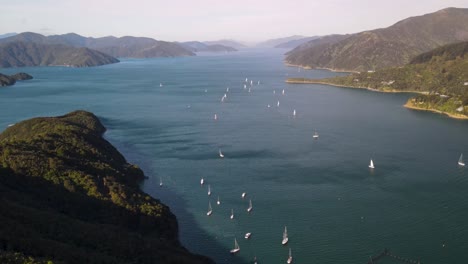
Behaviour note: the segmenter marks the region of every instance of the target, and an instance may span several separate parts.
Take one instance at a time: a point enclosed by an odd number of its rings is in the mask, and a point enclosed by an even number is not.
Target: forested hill
[[[375,89],[379,91],[388,92],[418,92],[427,94],[425,95],[420,95],[408,101],[409,107],[431,110],[435,110],[461,117],[461,118],[468,117],[468,42],[460,42],[462,43],[450,44],[419,55],[413,59],[411,63],[401,67],[396,67],[384,69],[373,72],[354,73],[347,76],[317,80],[299,79],[287,79],[291,83],[323,83],[347,87]]]
[[[37,263],[48,261],[58,263],[213,263],[209,258],[192,254],[180,245],[178,238],[178,228],[176,219],[167,206],[139,190],[139,182],[144,178],[144,174],[137,166],[127,163],[124,157],[107,141],[102,136],[106,129],[94,114],[84,111],[76,111],[60,117],[36,118],[18,123],[6,129],[0,136],[0,263],[19,263],[15,259],[35,259]]]

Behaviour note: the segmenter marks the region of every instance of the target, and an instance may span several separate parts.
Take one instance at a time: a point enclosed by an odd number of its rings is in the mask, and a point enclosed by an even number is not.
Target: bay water
[[[227,54],[203,54],[195,57],[144,59],[123,59],[121,63],[90,68],[42,67],[0,70],[4,75],[24,71],[34,76],[34,80],[18,82],[15,86],[0,88],[0,126],[3,130],[9,125],[32,117],[61,115],[80,108],[97,114],[108,130],[104,136],[120,150],[129,161],[141,167],[149,178],[142,185],[142,189],[171,207],[178,219],[182,244],[191,251],[211,257],[218,263],[251,263],[255,255],[260,263],[285,263],[291,247],[295,263],[367,263],[369,256],[378,254],[386,248],[399,255],[426,263],[465,263],[468,256],[468,169],[457,166],[458,158],[463,151],[468,156],[468,122],[448,118],[442,115],[405,109],[403,105],[411,95],[382,93],[321,85],[293,85],[284,83],[287,77],[323,78],[344,74],[320,70],[301,70],[283,65],[283,50],[260,50],[253,49]],[[285,246],[280,245],[284,226],[288,227],[289,243]],[[234,246],[234,237],[239,242],[240,252],[233,257],[228,251]],[[214,209],[211,217],[206,215],[209,201]],[[376,165],[374,171],[367,168],[371,157]],[[250,198],[254,207],[250,214],[246,211]],[[245,232],[253,233],[249,241],[244,238]],[[212,192],[211,196],[206,195],[209,184]],[[312,139],[315,130],[320,139]],[[234,212],[234,219],[230,220],[231,208]],[[223,152],[224,158],[219,157],[218,150]],[[219,195],[221,205],[215,204]],[[205,185],[199,185],[203,176]]]

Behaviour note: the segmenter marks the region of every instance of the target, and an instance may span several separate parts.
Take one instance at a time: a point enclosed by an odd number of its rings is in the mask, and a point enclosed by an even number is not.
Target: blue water
[[[130,162],[138,164],[150,178],[141,185],[145,191],[169,205],[179,219],[181,242],[191,251],[210,256],[219,263],[248,263],[256,255],[260,263],[285,263],[290,246],[296,263],[366,263],[370,257],[387,248],[403,257],[421,259],[423,263],[465,263],[468,256],[468,168],[459,168],[456,163],[461,152],[468,154],[468,122],[452,119],[436,114],[409,110],[402,107],[410,94],[389,94],[319,85],[287,85],[285,78],[297,76],[314,78],[340,75],[327,71],[301,71],[283,66],[282,50],[247,50],[236,53],[192,57],[137,60],[127,59],[118,64],[92,68],[44,67],[0,70],[7,74],[23,71],[30,73],[36,79],[18,83],[14,86],[0,89],[0,128],[31,117],[61,115],[76,109],[85,109],[95,113],[108,129],[105,137],[121,151]],[[235,257],[228,254],[236,237],[242,250]],[[283,226],[288,227],[290,241],[287,246],[281,246]],[[243,88],[245,78],[254,80],[251,92]],[[377,168],[371,172],[367,166],[371,157]],[[213,216],[206,216],[209,200],[213,207]],[[245,211],[251,198],[254,210],[249,214]],[[315,129],[321,135],[318,140],[311,139]],[[224,104],[220,101],[228,86],[229,90]],[[234,208],[235,220],[229,220],[230,210]],[[253,232],[250,240],[243,239],[246,232]],[[224,160],[218,157],[218,148],[225,154]],[[211,198],[207,194],[207,184],[212,188]],[[242,191],[247,193],[246,200],[241,198]],[[200,177],[207,183],[200,187]],[[215,205],[219,195],[222,205]],[[165,186],[159,187],[161,177]],[[298,116],[291,116],[295,108]]]

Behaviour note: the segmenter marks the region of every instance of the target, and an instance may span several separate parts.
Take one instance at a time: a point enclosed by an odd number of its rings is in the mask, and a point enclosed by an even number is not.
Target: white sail
[[[163,185],[162,178],[160,176],[160,184],[159,184],[161,188]]]
[[[246,192],[244,192],[241,194],[241,198],[244,199],[246,195]]]
[[[458,165],[463,166],[465,166],[465,164],[463,160],[463,154],[461,154],[458,162]]]
[[[218,205],[220,205],[221,201],[220,203],[220,199],[218,195],[217,204]]]
[[[211,194],[211,189],[209,184],[208,186],[208,192],[207,193],[209,197]]]
[[[204,178],[202,177],[200,181],[200,184],[203,185],[204,183]]]
[[[209,201],[208,211],[207,212],[207,216],[210,216],[212,213],[211,201],[210,203]]]
[[[222,153],[220,149],[219,150],[219,156],[220,158],[224,158],[224,154]]]
[[[293,114],[294,118],[296,115],[296,110],[294,109]]]
[[[293,261],[291,250],[291,248],[289,248],[289,256],[287,260],[287,264],[291,264]]]
[[[230,219],[234,219],[234,215],[233,210],[232,208],[231,211]]]
[[[244,239],[249,239],[251,235],[251,233],[249,232],[247,233],[246,233],[244,237],[246,238]]]
[[[286,225],[283,233],[282,245],[283,245],[287,244],[289,240],[288,237],[287,228]]]
[[[214,114],[214,120],[217,120],[218,119],[217,114]]]
[[[236,238],[235,237],[234,249],[232,249],[231,248],[230,253],[234,254],[240,251],[240,248],[237,242]]]
[[[163,86],[161,82],[160,85],[161,88]]]
[[[372,158],[370,161],[369,168],[374,169],[375,168],[374,165]]]
[[[249,212],[253,209],[252,205],[252,201],[250,199],[249,202],[249,207],[247,208],[247,212]]]
[[[283,88],[282,93],[283,96],[285,94],[285,90]]]
[[[280,103],[281,102],[277,101],[277,107],[279,107]]]

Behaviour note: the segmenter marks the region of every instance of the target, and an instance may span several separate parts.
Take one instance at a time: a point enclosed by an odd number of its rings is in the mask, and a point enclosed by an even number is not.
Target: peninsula
[[[450,44],[419,55],[412,59],[410,63],[402,67],[393,67],[380,70],[357,73],[353,73],[347,76],[321,79],[289,78],[286,82],[297,84],[323,84],[344,87],[367,89],[382,92],[399,92],[418,93],[418,95],[408,100],[404,107],[420,110],[424,110],[442,113],[454,118],[464,119],[468,119],[468,42],[462,42],[460,43]]]
[[[102,137],[106,129],[94,114],[83,111],[76,111],[65,115],[57,117],[34,118],[13,125],[0,134],[0,223],[0,263],[21,263],[17,261],[24,259],[31,263],[159,263],[215,263],[208,258],[190,253],[178,241],[178,223],[168,207],[139,189],[139,182],[144,179],[144,173],[136,166],[128,163],[122,155],[107,141]]]
[[[13,85],[18,81],[33,79],[34,78],[30,75],[26,73],[21,72],[13,75],[5,75],[0,73],[0,87],[3,86],[8,86]]]

